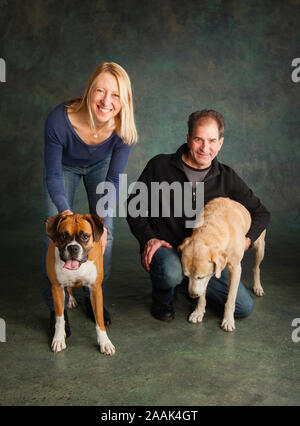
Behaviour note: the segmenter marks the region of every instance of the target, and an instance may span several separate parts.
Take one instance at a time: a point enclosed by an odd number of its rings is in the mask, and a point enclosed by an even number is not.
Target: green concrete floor
[[[266,255],[262,268],[262,283],[265,290],[265,298],[255,298],[255,309],[249,318],[236,321],[236,331],[227,334],[219,328],[221,318],[211,310],[207,310],[203,323],[199,325],[189,324],[187,318],[192,306],[180,293],[175,300],[176,318],[170,323],[161,322],[152,318],[149,312],[151,297],[150,279],[140,265],[136,241],[129,234],[126,223],[122,222],[117,226],[111,279],[105,295],[105,304],[111,313],[113,322],[107,333],[116,347],[116,354],[113,358],[106,357],[97,351],[95,326],[86,316],[83,304],[82,289],[77,289],[75,293],[80,304],[76,310],[69,312],[72,335],[67,341],[67,349],[59,354],[51,353],[48,329],[48,311],[41,297],[44,286],[40,271],[40,263],[42,247],[42,233],[40,229],[28,227],[22,231],[10,230],[3,231],[7,238],[7,256],[2,259],[2,274],[0,316],[6,323],[6,343],[0,343],[1,386],[0,405],[89,405],[100,406],[155,405],[159,406],[244,405],[300,405],[300,367],[299,362],[300,344],[292,341],[292,319],[300,317],[299,258],[295,257],[299,250],[299,243],[293,235],[280,238],[269,235]],[[251,288],[251,253],[247,253],[244,260],[243,280],[247,287]]]

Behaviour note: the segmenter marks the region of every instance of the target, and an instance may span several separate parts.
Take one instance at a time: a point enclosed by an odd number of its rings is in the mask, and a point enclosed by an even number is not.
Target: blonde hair
[[[75,112],[87,110],[91,127],[95,130],[95,126],[90,105],[90,99],[92,91],[93,90],[95,81],[100,74],[107,72],[113,75],[117,80],[119,88],[121,108],[119,113],[115,118],[116,131],[120,138],[122,138],[125,144],[131,145],[137,142],[138,137],[134,119],[132,90],[129,77],[125,70],[118,64],[111,62],[104,62],[99,64],[92,73],[90,77],[82,97],[72,99],[67,102],[68,106]],[[73,102],[78,102],[78,106],[73,106],[69,104]]]

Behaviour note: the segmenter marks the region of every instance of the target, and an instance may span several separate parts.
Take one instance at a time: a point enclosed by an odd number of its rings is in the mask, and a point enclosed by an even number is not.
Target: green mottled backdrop
[[[292,81],[292,59],[300,56],[300,0],[273,1],[167,0],[98,0],[91,1],[51,0],[0,0],[1,57],[6,61],[6,83],[0,83],[1,175],[1,223],[7,227],[19,221],[25,227],[27,223],[41,223],[44,216],[42,178],[43,150],[43,127],[47,114],[59,103],[71,97],[81,95],[91,71],[102,61],[114,61],[123,66],[130,75],[134,90],[134,101],[139,140],[131,155],[127,168],[131,180],[136,179],[150,157],[162,152],[170,153],[185,141],[187,116],[194,110],[213,107],[224,115],[227,125],[224,144],[218,159],[233,167],[260,197],[273,214],[273,228],[286,226],[295,231],[300,228],[299,185],[300,84]],[[87,206],[82,188],[77,197],[77,209],[85,211]]]

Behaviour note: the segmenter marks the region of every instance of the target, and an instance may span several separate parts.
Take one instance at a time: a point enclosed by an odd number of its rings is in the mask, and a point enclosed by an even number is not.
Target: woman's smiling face
[[[93,87],[91,94],[90,100],[91,108],[96,126],[106,123],[117,115],[121,111],[121,106],[119,88],[118,82],[115,76],[108,72],[104,72],[99,75],[95,81]]]

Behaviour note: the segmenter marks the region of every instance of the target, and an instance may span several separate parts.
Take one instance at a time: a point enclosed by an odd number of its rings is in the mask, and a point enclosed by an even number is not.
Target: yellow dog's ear
[[[190,237],[186,238],[185,238],[182,244],[177,247],[177,250],[179,254],[181,254],[183,250],[190,241]]]
[[[104,227],[103,228],[104,220],[104,219],[99,216],[95,214],[87,214],[83,216],[91,225],[93,234],[93,238],[95,242],[98,242],[102,236]]]
[[[57,236],[57,229],[59,224],[63,219],[67,217],[67,215],[62,214],[58,214],[53,216],[52,216],[45,219],[46,229],[46,234],[54,241],[52,242],[56,242]]]
[[[226,267],[227,263],[227,257],[225,252],[221,252],[213,251],[211,258],[211,260],[215,265],[215,269],[214,273],[216,277],[216,278],[220,278],[222,270]]]

